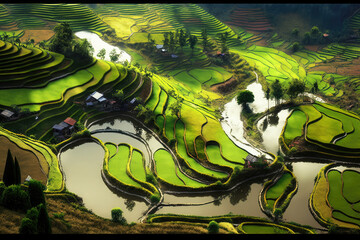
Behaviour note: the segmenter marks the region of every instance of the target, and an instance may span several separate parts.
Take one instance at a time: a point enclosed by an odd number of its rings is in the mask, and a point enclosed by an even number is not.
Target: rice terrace
[[[93,4],[69,3],[2,3],[0,7],[0,234],[28,233],[79,234],[317,234],[360,234],[360,4],[237,4],[97,3]]]

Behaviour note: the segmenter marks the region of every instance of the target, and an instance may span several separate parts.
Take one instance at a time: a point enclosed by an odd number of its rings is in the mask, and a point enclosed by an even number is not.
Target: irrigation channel
[[[104,149],[95,141],[76,141],[64,147],[59,156],[60,165],[65,177],[65,182],[68,190],[75,193],[82,198],[85,206],[99,216],[106,218],[111,218],[111,209],[118,207],[122,208],[124,217],[130,222],[138,222],[149,209],[150,204],[143,198],[125,193],[107,183],[102,174],[102,167],[104,155]],[[268,179],[256,178],[240,185],[228,192],[194,193],[185,193],[163,192],[163,201],[155,213],[170,213],[205,216],[212,216],[228,214],[239,214],[267,218],[260,208],[258,200],[263,184]],[[121,116],[106,118],[86,125],[93,136],[104,142],[127,143],[143,152],[147,166],[151,163],[153,153],[161,147],[171,151],[151,130],[146,128],[142,123],[128,116],[122,115]],[[266,149],[258,149],[252,146],[244,137],[243,123],[240,119],[241,106],[234,99],[225,105],[221,124],[227,135],[240,147],[245,149],[254,155],[263,154],[267,151],[277,153],[279,147],[277,143],[280,132],[289,113],[287,109],[280,111],[278,115],[278,120],[276,124],[270,125],[264,130],[259,129],[263,135],[263,145]],[[312,226],[316,228],[322,228],[312,216],[308,207],[308,200],[314,185],[314,179],[318,172],[325,164],[305,162],[295,162],[291,165],[299,183],[299,189],[284,214],[284,220]],[[249,107],[255,112],[264,112],[268,106],[268,102],[260,85],[257,81],[246,88],[254,93],[255,101]],[[97,45],[93,44],[95,49],[102,49]],[[270,107],[276,103],[270,101]],[[261,125],[262,118],[257,124]],[[83,36],[79,32],[76,36]]]

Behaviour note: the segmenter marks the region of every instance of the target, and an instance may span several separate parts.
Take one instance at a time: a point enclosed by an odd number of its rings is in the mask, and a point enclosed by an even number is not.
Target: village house
[[[9,110],[6,109],[4,110],[0,113],[1,117],[7,120],[11,120],[15,119],[16,114],[13,112]]]
[[[74,132],[75,128],[76,120],[73,119],[69,117],[64,120],[64,121],[54,125],[53,128],[53,135],[58,138],[60,139],[64,139],[68,137]]]

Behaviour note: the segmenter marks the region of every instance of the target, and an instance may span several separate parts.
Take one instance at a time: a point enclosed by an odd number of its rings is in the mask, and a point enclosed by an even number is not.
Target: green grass
[[[155,160],[157,176],[164,180],[165,181],[171,184],[183,186],[185,185],[183,181],[176,175],[176,167],[173,159],[170,153],[168,152],[164,149],[158,149],[154,154],[154,160]]]

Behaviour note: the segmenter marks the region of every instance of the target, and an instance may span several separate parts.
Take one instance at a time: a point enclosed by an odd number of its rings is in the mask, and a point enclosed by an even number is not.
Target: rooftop
[[[9,110],[4,110],[1,112],[1,116],[2,115],[9,118],[13,115],[14,115],[14,112],[13,112]]]
[[[69,117],[65,119],[64,122],[72,126],[74,126],[76,122],[77,121]]]

